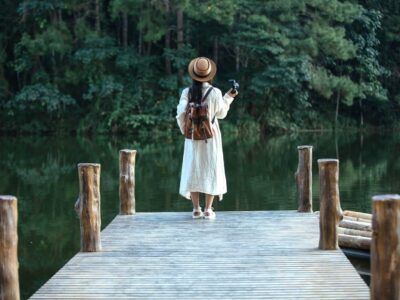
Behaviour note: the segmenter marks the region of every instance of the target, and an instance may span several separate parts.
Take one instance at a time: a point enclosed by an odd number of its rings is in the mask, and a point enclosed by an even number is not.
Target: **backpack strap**
[[[202,97],[201,103],[204,102],[212,90],[213,88],[213,86],[211,86],[207,91],[203,98]],[[205,143],[207,143],[206,133],[205,131],[204,124],[202,124],[202,127],[201,125],[203,132],[203,134],[205,138],[204,139]],[[204,121],[205,120],[201,121],[204,122]]]
[[[211,86],[207,91],[203,98],[202,98],[201,102],[204,102],[212,90],[214,88]]]

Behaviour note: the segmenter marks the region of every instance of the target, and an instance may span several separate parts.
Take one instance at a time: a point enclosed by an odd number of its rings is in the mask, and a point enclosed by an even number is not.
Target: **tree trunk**
[[[101,251],[101,240],[100,231],[101,227],[100,186],[100,172],[101,168],[99,164],[81,163],[78,164],[79,184],[80,188],[79,201],[75,204],[75,208],[79,211],[81,234],[81,252],[92,252]]]
[[[335,121],[335,129],[337,129],[337,125],[339,112],[340,98],[341,98],[340,93],[341,92],[337,92],[336,103]]]
[[[50,14],[51,24],[54,25],[58,24],[58,18],[57,11],[52,11]]]
[[[299,156],[298,168],[295,174],[296,183],[297,187],[298,203],[298,212],[312,212],[312,146],[298,146],[298,158]]]
[[[60,24],[63,20],[62,15],[62,11],[60,8],[58,11],[58,21]]]
[[[371,250],[371,300],[384,299],[400,299],[400,195],[381,195],[373,197],[373,230]]]
[[[178,8],[177,13],[177,49],[179,50],[183,48],[184,44],[184,34],[183,15],[183,10],[180,8]],[[178,84],[181,85],[184,72],[182,67],[179,67],[178,72]]]
[[[122,15],[123,21],[123,47],[126,48],[127,48],[128,44],[128,16],[126,12],[125,11]]]
[[[166,15],[166,25],[165,44],[165,49],[170,49],[171,47],[171,34],[169,21],[170,17],[170,0],[164,0],[164,3]],[[164,50],[165,60],[165,71],[167,75],[171,75],[172,73],[172,69],[171,62],[170,58],[166,55]]]
[[[17,225],[18,219],[17,202],[17,198],[12,196],[6,196],[0,195],[0,299],[9,300],[20,300],[18,268],[19,266],[17,248],[18,244]]]
[[[165,71],[167,75],[171,75],[172,73],[172,69],[171,62],[170,58],[166,55],[165,56]],[[165,49],[170,49],[171,47],[171,33],[169,29],[168,29],[166,33],[165,40]]]
[[[152,43],[150,42],[148,42],[147,45],[146,55],[149,56],[151,55],[152,45]]]
[[[122,15],[120,15],[118,19],[116,21],[115,35],[116,35],[118,43],[119,46],[123,45],[123,34],[122,32],[123,28],[122,24],[123,20],[122,19]]]
[[[143,30],[141,29],[139,29],[138,45],[138,54],[140,55],[142,54],[143,42]]]
[[[336,159],[339,159],[340,157],[339,149],[338,144],[338,133],[336,129],[337,129],[335,126],[334,136],[335,134],[334,140],[335,138],[335,149]]]
[[[100,0],[95,0],[95,28],[98,33],[100,33]]]
[[[120,184],[119,188],[120,206],[120,215],[130,215],[135,214],[135,164],[136,150],[126,150],[120,150],[119,162],[120,170]]]
[[[218,36],[215,36],[214,38],[213,55],[213,59],[216,65],[218,65],[218,59],[219,49],[219,45]]]
[[[364,125],[363,112],[362,107],[363,109],[362,104],[362,100],[361,97],[359,101],[360,109],[360,127],[362,128]]]
[[[29,1],[24,1],[23,3],[25,8],[23,13],[21,21],[24,23],[26,22],[28,16],[28,12],[26,8],[26,3]]]
[[[73,26],[76,26],[77,22],[77,17],[78,19],[77,14],[77,13],[74,9],[72,12],[73,24]]]
[[[236,72],[239,72],[240,70],[240,50],[239,46],[235,46],[235,68]]]
[[[319,168],[320,190],[320,232],[319,249],[328,250],[338,249],[338,237],[337,230],[339,221],[343,218],[340,202],[338,181],[339,183],[339,161],[335,159],[319,159],[318,162]]]

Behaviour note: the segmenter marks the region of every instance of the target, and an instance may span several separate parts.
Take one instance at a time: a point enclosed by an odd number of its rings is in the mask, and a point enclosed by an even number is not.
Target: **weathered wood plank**
[[[141,213],[131,216],[117,216],[102,232],[103,252],[85,253],[78,253],[35,294],[31,299],[216,299],[369,299],[369,290],[345,256],[340,250],[324,251],[318,250],[318,217],[312,214],[302,214],[290,211],[219,212],[217,220],[192,220],[189,213]]]

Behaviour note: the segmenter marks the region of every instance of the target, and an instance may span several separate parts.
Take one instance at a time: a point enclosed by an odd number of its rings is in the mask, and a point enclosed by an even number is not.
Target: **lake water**
[[[129,148],[138,150],[136,165],[136,202],[138,212],[151,211],[191,211],[191,203],[178,195],[179,178],[183,148],[183,142],[181,136],[154,140],[150,138],[139,141],[132,137],[101,137],[92,138],[62,137],[0,137],[0,193],[18,196],[19,214],[19,243],[20,283],[22,299],[29,297],[75,254],[79,251],[79,221],[73,208],[78,195],[77,162],[101,163],[101,174],[102,228],[106,226],[118,212],[118,157],[119,149]],[[224,137],[224,152],[228,186],[228,192],[223,201],[214,204],[215,210],[292,210],[297,208],[294,174],[298,163],[297,145],[314,145],[313,182],[313,196],[314,210],[319,210],[318,203],[319,184],[316,158],[340,158],[340,192],[342,208],[367,212],[371,212],[371,197],[376,194],[400,192],[400,160],[397,154],[400,144],[399,134],[336,134],[323,132],[241,139]]]

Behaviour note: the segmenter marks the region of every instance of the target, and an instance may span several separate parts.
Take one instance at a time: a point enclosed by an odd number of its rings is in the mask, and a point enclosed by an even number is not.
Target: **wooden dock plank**
[[[319,236],[318,227],[318,218],[312,214],[287,211],[247,211],[245,212],[219,212],[217,220],[192,220],[189,213],[139,213],[133,216],[117,216],[102,232],[103,251],[94,253],[79,253],[74,257],[41,288],[30,299],[225,299],[369,299],[369,290],[345,256],[340,250],[323,251],[317,249]]]

